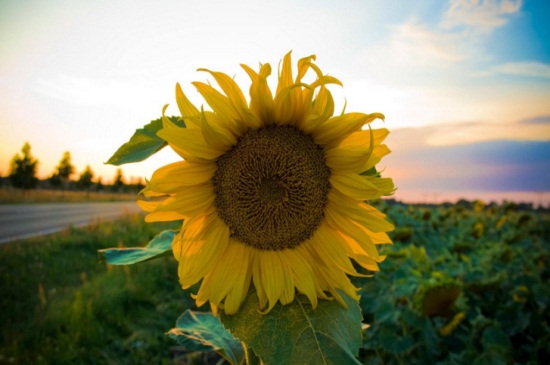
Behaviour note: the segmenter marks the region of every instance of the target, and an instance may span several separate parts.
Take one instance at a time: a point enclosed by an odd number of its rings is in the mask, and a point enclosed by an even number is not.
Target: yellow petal
[[[261,252],[260,259],[260,273],[261,283],[268,299],[268,308],[263,312],[267,313],[273,308],[281,296],[283,290],[284,284],[283,270],[279,255],[274,251],[266,251]]]
[[[363,226],[366,229],[374,244],[392,244],[392,242],[387,233],[383,232],[374,232]]]
[[[212,126],[214,121],[215,124],[216,118],[207,118],[207,117],[203,110],[201,110],[201,128],[202,134],[207,145],[211,146],[215,146],[220,149],[224,151],[229,150],[234,144],[235,146],[237,140],[233,134],[221,124],[216,125]]]
[[[320,77],[310,85],[311,89],[314,89],[322,85],[331,84],[336,84],[342,86],[342,84],[337,78],[330,76],[326,75],[328,76],[322,76]]]
[[[281,304],[285,305],[290,303],[294,300],[295,294],[295,287],[293,274],[291,266],[285,259],[286,257],[285,253],[281,251],[276,251],[277,254],[281,263],[282,267],[283,276],[282,277],[284,281],[283,285],[283,289],[280,298]]]
[[[274,100],[274,117],[276,125],[298,125],[303,118],[304,114],[307,110],[304,107],[304,102],[302,96],[302,87],[310,87],[306,84],[293,84],[288,87],[281,90],[276,96]]]
[[[229,98],[210,86],[201,82],[193,82],[192,84],[194,85],[214,112],[218,114],[224,120],[224,124],[229,128],[230,128],[234,135],[241,135],[243,124],[239,124],[240,118]]]
[[[253,280],[254,286],[256,290],[259,302],[259,308],[265,308],[268,300],[261,276],[262,269],[261,264],[261,258],[265,251],[254,250],[251,252],[251,256],[253,275]]]
[[[199,127],[198,119],[196,118],[199,114],[199,110],[193,105],[185,95],[182,90],[178,82],[176,85],[176,98],[177,104],[183,119],[187,122],[186,125],[187,128]]]
[[[312,134],[318,127],[332,116],[334,112],[334,101],[330,92],[323,86],[321,86],[317,95],[309,111],[310,115],[298,122],[297,126],[307,134]]]
[[[343,291],[349,296],[354,299],[359,300],[359,296],[357,294],[357,289],[351,283],[348,277],[341,271],[333,267],[328,267],[323,270],[316,270],[316,274],[319,278],[325,290],[331,293],[332,297],[338,301],[344,308],[347,308],[347,305],[341,296],[336,289],[339,289]]]
[[[285,89],[293,84],[292,70],[291,59],[291,51],[285,55],[283,61],[282,68],[279,72],[279,78],[277,87],[276,91],[276,95],[278,95]]]
[[[330,178],[331,185],[347,196],[362,200],[367,200],[376,199],[383,195],[383,192],[367,178],[351,172],[339,171],[334,171]]]
[[[274,112],[275,122],[279,125],[285,125],[289,124],[293,125],[303,118],[303,100],[301,87],[308,87],[308,85],[297,82],[295,84],[292,76],[291,52],[288,52],[283,59],[282,67],[280,70],[278,83],[274,100]]]
[[[299,60],[298,63],[298,73],[296,79],[296,83],[300,83],[302,78],[304,77],[309,68],[314,67],[317,72],[318,76],[318,77],[322,77],[322,72],[321,74],[320,70],[311,62],[317,59],[315,55],[310,55],[312,56],[305,57]]]
[[[236,110],[241,116],[241,118],[245,118],[248,109],[246,100],[241,90],[234,80],[227,75],[223,73],[219,72],[214,72],[207,69],[200,69],[197,71],[204,71],[210,73],[215,79],[218,84],[229,100],[233,105]]]
[[[363,167],[369,159],[370,155],[369,150],[351,149],[341,148],[340,146],[333,148],[325,149],[325,158],[327,166],[332,170],[340,171],[345,170],[353,172],[360,172],[364,171]]]
[[[340,234],[346,243],[344,247],[349,256],[355,260],[358,264],[367,269],[371,271],[379,271],[378,262],[382,261],[383,256],[380,256],[376,259],[369,256],[363,246],[354,239],[340,232]]]
[[[204,230],[208,214],[201,214],[185,220],[181,230],[175,238],[172,245],[173,254],[177,261],[181,261],[191,256],[192,256],[194,247],[196,242],[200,242],[199,238]]]
[[[355,223],[349,220],[334,209],[326,209],[326,220],[329,225],[336,231],[340,231],[349,236],[357,241],[366,252],[368,256],[377,259],[379,256],[378,252],[374,244],[367,233],[363,230]]]
[[[380,162],[382,158],[391,152],[389,148],[385,145],[383,144],[381,145],[375,146],[372,153],[367,161],[361,167],[361,171],[367,171],[369,170]]]
[[[362,130],[358,132],[354,132],[343,140],[337,145],[325,149],[325,156],[329,167],[334,170],[345,170],[357,172],[362,172],[368,170],[381,160],[380,159],[384,154],[384,148],[378,144],[386,137],[389,132],[385,129],[373,130],[369,128],[369,130]]]
[[[188,250],[183,255],[190,261],[185,265],[180,265],[184,268],[180,272],[180,278],[185,277],[186,283],[190,286],[197,282],[218,265],[221,258],[225,251],[229,241],[229,229],[217,216],[217,214],[212,214],[208,222],[206,223],[207,227],[200,238],[200,244],[196,244],[198,252],[192,253]],[[184,233],[184,240],[186,236]]]
[[[219,304],[242,276],[246,275],[247,266],[249,262],[248,257],[245,256],[247,252],[241,243],[232,241],[227,246],[225,252],[223,252],[223,260],[219,260],[217,265],[212,272],[213,274],[211,283],[210,296],[209,300],[213,301],[214,303]]]
[[[360,130],[362,131],[355,132],[351,134],[343,140],[338,146],[342,148],[355,149],[364,149],[369,147],[371,143],[370,130]],[[372,141],[375,146],[380,145],[383,140],[388,136],[389,132],[385,127],[381,129],[372,129],[373,141]]]
[[[354,259],[359,265],[368,270],[378,272],[376,271],[381,271],[376,260],[367,256],[363,255],[357,255],[353,257],[355,258]]]
[[[224,146],[212,145],[207,144],[200,129],[174,128],[164,128],[158,131],[157,135],[171,145],[177,147],[183,157],[187,160],[195,161],[196,157],[206,160],[214,160],[225,152]]]
[[[136,201],[137,205],[144,211],[147,212],[151,212],[153,211],[160,205],[161,201],[150,201],[142,200],[138,200]]]
[[[313,132],[313,136],[316,143],[322,146],[329,146],[332,144],[336,145],[352,133],[361,130],[362,126],[378,118],[383,119],[383,115],[378,113],[369,114],[357,113],[350,113],[339,116],[336,116],[331,118],[321,125]]]
[[[299,292],[307,296],[313,308],[316,308],[318,300],[313,270],[309,262],[313,263],[313,259],[309,259],[310,257],[309,252],[305,251],[302,245],[295,249],[284,250],[284,260],[291,268],[293,275],[294,283]]]
[[[211,284],[216,274],[213,272],[211,272],[205,276],[200,286],[198,293],[194,296],[192,296],[195,300],[197,308],[208,302],[206,301],[212,300],[211,305],[213,309],[217,309],[219,303],[214,303],[211,298],[212,286]]]
[[[210,184],[206,185],[200,185],[191,187],[187,187],[181,190],[172,197],[164,201],[157,207],[155,211],[174,211],[188,217],[198,214],[205,211],[213,205],[215,196],[213,186]]]
[[[332,189],[328,195],[327,210],[333,210],[347,219],[356,222],[374,232],[384,232],[393,230],[395,227],[384,219],[386,216],[373,207],[363,202],[352,199]],[[377,238],[382,238],[381,236],[377,236]]]
[[[247,246],[240,244],[243,250],[242,261],[245,264],[240,267],[240,272],[234,285],[227,295],[226,299],[224,301],[224,310],[226,314],[233,314],[237,312],[240,305],[245,299],[248,292],[251,280],[252,271],[251,268],[250,259],[251,249]]]
[[[159,212],[152,212],[148,214],[145,218],[145,222],[166,222],[178,220],[182,220],[187,217],[177,212],[163,212],[157,211]]]
[[[324,222],[323,221],[317,229],[312,238],[312,242],[315,249],[313,253],[319,256],[319,258],[329,266],[335,266],[347,273],[351,275],[360,276],[353,267],[344,249],[341,236]]]
[[[186,161],[180,161],[166,165],[160,168],[154,172],[148,185],[152,190],[159,191],[166,193],[171,193],[176,192],[183,187],[202,184],[210,181],[217,169],[217,165],[214,163],[205,164],[193,163]]]
[[[162,117],[163,127],[164,133],[171,134],[177,134],[180,130],[191,129],[189,128],[183,128],[175,124],[168,118],[164,116],[165,111],[167,107],[167,104],[163,109],[162,113],[163,113]],[[179,155],[183,158],[187,160],[202,163],[208,160],[206,160],[197,156],[192,155],[187,149],[183,149],[179,147],[179,146],[167,141],[172,149]],[[157,135],[161,138],[159,134],[158,130]],[[195,128],[196,132],[199,129]],[[200,120],[198,123],[200,124]]]
[[[252,121],[257,123],[257,125],[250,125],[251,128],[256,128],[273,123],[274,119],[274,103],[272,94],[267,82],[267,78],[271,73],[271,68],[269,64],[262,65],[259,75],[246,65],[242,64],[243,69],[247,72],[252,81],[250,89],[250,109],[257,118],[252,120]]]
[[[388,196],[393,194],[394,193],[396,189],[394,185],[393,180],[390,178],[384,178],[373,176],[365,176],[366,180],[367,180],[379,190],[384,196]]]

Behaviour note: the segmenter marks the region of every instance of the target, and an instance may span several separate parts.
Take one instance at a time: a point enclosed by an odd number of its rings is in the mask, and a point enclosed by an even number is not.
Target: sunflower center
[[[264,180],[260,183],[259,189],[259,193],[263,201],[268,202],[275,203],[279,203],[283,201],[286,197],[288,199],[287,195],[287,191],[283,185],[278,181],[274,179],[269,178]]]
[[[314,143],[311,137],[290,126],[271,126],[256,130],[251,130],[244,134],[233,148],[218,159],[218,168],[212,180],[216,197],[215,202],[219,217],[230,227],[232,237],[255,248],[263,250],[279,250],[296,247],[311,236],[321,222],[330,187],[329,178],[331,173],[325,163],[323,149]]]

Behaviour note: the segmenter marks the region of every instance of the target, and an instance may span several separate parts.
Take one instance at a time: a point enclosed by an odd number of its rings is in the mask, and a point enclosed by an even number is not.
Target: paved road
[[[76,226],[86,226],[91,222],[98,219],[105,220],[111,220],[127,212],[131,213],[140,211],[135,202],[109,202],[101,203],[97,202],[95,203],[69,203],[0,205],[0,244],[3,243],[36,236],[54,233],[64,229],[71,225]]]

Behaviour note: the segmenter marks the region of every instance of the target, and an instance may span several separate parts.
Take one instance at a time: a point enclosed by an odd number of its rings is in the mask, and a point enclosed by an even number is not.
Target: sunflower
[[[220,307],[228,314],[235,314],[253,284],[259,300],[260,309],[266,313],[278,302],[284,305],[293,301],[297,292],[306,295],[314,309],[320,299],[336,299],[345,306],[339,290],[358,300],[357,288],[352,285],[347,275],[360,276],[351,259],[368,271],[377,271],[381,257],[375,245],[392,243],[386,232],[394,228],[382,214],[364,201],[392,194],[395,189],[391,178],[381,178],[373,167],[390,151],[382,142],[388,133],[387,129],[362,128],[377,118],[383,119],[383,114],[344,113],[334,116],[334,102],[326,84],[341,84],[338,79],[326,75],[313,63],[315,56],[299,59],[296,75],[293,79],[291,56],[288,52],[279,71],[278,83],[274,96],[266,80],[272,71],[269,64],[262,64],[258,72],[245,65],[241,65],[251,79],[249,103],[233,79],[223,73],[202,69],[213,77],[222,91],[202,82],[192,82],[212,110],[197,109],[176,84],[176,101],[186,128],[175,124],[163,115],[163,128],[156,133],[183,159],[155,171],[137,203],[148,213],[146,221],[183,220],[183,227],[172,243],[173,254],[179,262],[178,273],[181,285],[185,290],[202,280],[199,291],[194,297],[198,306],[210,301],[214,313]],[[308,84],[302,80],[311,69],[314,81]]]

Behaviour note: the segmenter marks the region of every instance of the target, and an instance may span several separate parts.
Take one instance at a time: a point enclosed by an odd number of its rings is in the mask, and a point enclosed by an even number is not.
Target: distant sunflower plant
[[[162,117],[137,130],[133,137],[116,152],[108,162],[115,165],[143,160],[167,145],[183,159],[155,170],[137,203],[147,214],[145,221],[183,221],[180,231],[165,231],[153,239],[146,247],[102,250],[100,256],[110,264],[130,264],[170,254],[178,261],[178,276],[183,289],[198,290],[192,294],[198,308],[209,302],[212,314],[186,311],[168,334],[190,350],[214,349],[232,363],[261,361],[265,364],[323,363],[355,363],[361,341],[361,317],[358,290],[348,278],[371,276],[383,259],[375,246],[392,242],[387,234],[394,227],[368,201],[392,194],[395,189],[392,179],[381,177],[375,166],[390,151],[382,142],[388,134],[387,128],[374,129],[368,124],[377,119],[384,119],[383,114],[345,113],[334,115],[334,101],[327,84],[342,85],[338,79],[323,74],[312,56],[299,59],[294,78],[290,52],[280,66],[275,94],[270,88],[267,81],[272,71],[270,64],[261,65],[258,72],[245,65],[241,65],[252,81],[248,100],[234,79],[223,73],[199,69],[210,74],[220,89],[203,82],[192,82],[211,110],[193,105],[177,83],[176,99],[181,117],[165,117],[167,106],[163,108]]]

